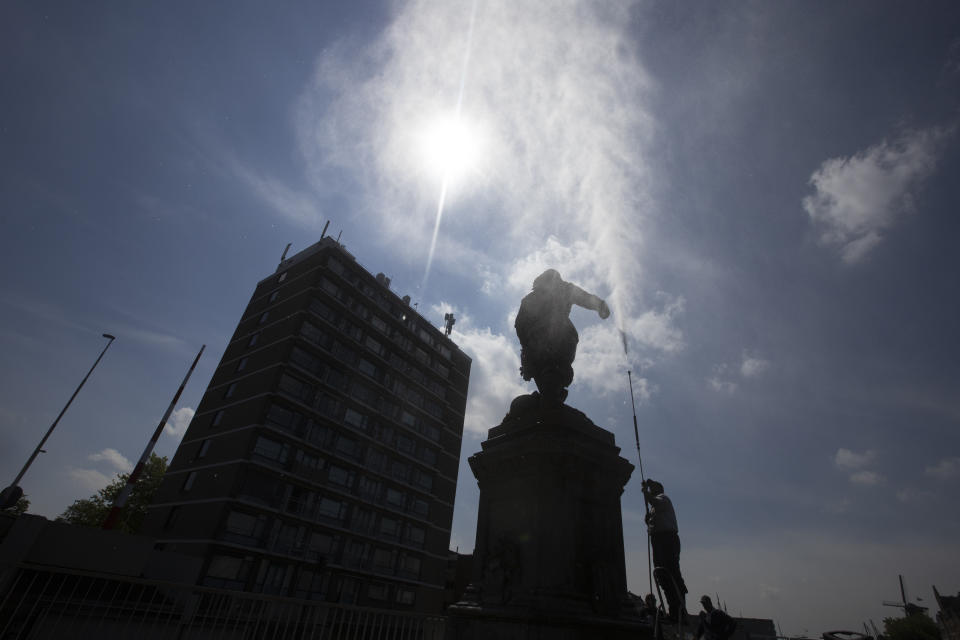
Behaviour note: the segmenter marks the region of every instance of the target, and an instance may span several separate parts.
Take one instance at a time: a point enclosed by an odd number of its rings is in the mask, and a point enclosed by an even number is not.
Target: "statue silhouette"
[[[539,391],[542,406],[551,407],[562,405],[567,396],[567,388],[573,381],[573,363],[579,338],[576,329],[568,317],[573,304],[598,312],[601,318],[608,318],[610,311],[606,302],[571,283],[564,281],[556,270],[548,269],[534,280],[533,290],[522,299],[515,323],[515,327],[521,347],[521,374],[524,380],[534,379]]]

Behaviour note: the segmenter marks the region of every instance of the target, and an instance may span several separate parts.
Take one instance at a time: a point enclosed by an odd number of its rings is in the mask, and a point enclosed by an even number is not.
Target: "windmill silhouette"
[[[889,601],[883,601],[883,606],[890,606],[900,608],[904,610],[906,616],[909,616],[923,613],[927,611],[929,607],[925,607],[912,603],[907,600],[906,592],[902,575],[898,575],[901,595],[901,602]],[[922,598],[917,597],[917,601],[922,601]]]

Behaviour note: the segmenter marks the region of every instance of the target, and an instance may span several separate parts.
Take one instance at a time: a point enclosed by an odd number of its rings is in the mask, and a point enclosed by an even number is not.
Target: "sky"
[[[614,433],[622,455],[664,484],[677,509],[691,612],[701,594],[718,594],[731,613],[774,619],[785,634],[816,634],[898,614],[881,601],[899,599],[898,574],[903,574],[910,599],[935,608],[931,584],[947,595],[960,591],[960,304],[958,300],[960,160],[960,9],[952,2],[552,2],[415,0],[409,2],[5,3],[0,10],[0,349],[0,469],[9,484],[105,344],[104,331],[118,337],[21,483],[35,513],[55,518],[75,499],[90,495],[138,458],[201,344],[208,346],[157,448],[172,456],[257,281],[273,272],[287,242],[294,253],[318,240],[325,223],[367,270],[388,274],[398,295],[410,294],[424,317],[441,327],[445,311],[457,315],[452,338],[473,360],[451,547],[473,550],[478,489],[466,462],[517,395],[534,390],[521,380],[513,316],[536,275],[548,267],[611,303],[610,319],[575,308],[580,343],[568,402]],[[621,496],[629,587],[636,594],[649,590],[639,469]],[[635,443],[627,371],[632,372],[640,440]]]

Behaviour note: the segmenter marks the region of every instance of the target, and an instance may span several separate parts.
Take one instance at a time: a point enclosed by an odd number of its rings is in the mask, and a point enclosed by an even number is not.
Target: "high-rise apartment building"
[[[162,548],[204,557],[201,584],[297,597],[421,611],[441,610],[471,360],[445,335],[389,290],[389,278],[368,273],[337,241],[326,238],[280,263],[275,273],[259,282],[167,471],[147,518],[144,532],[156,537]]]

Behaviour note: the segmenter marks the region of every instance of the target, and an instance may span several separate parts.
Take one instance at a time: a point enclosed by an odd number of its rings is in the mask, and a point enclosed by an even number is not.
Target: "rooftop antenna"
[[[321,233],[321,239],[323,239],[328,228],[331,220],[327,220],[325,225]]]
[[[292,244],[293,243],[287,243],[287,244],[282,254],[280,261],[282,263],[285,259],[288,251]]]
[[[336,242],[339,244],[340,242],[340,238],[342,234],[342,229],[338,234]]]

